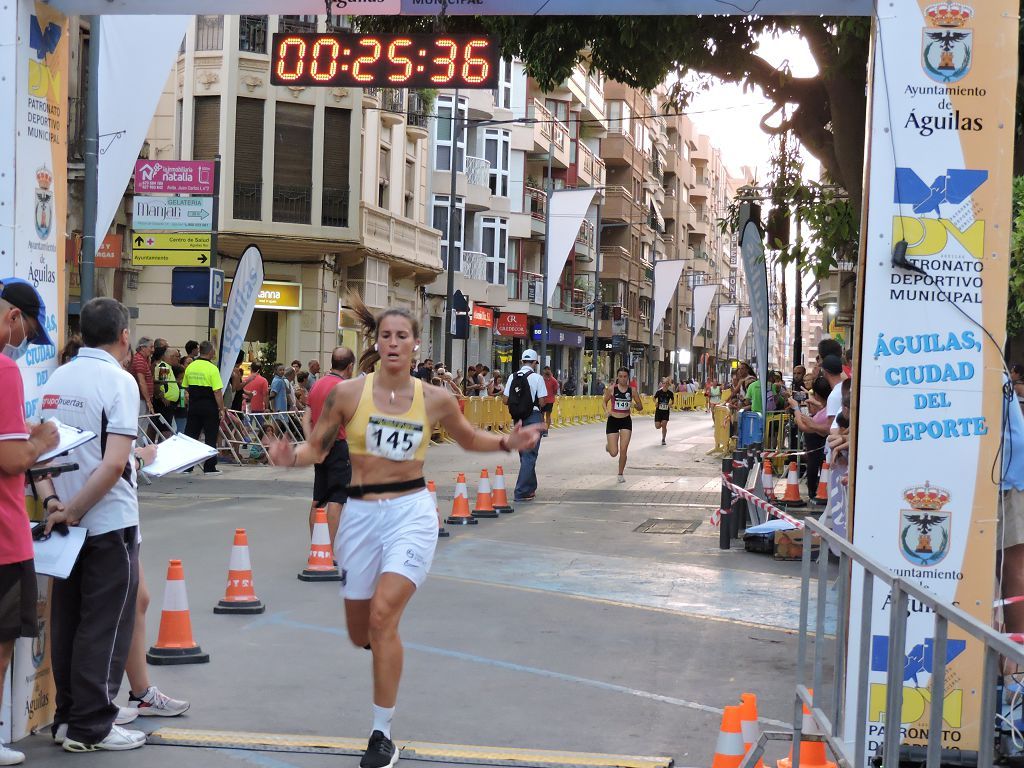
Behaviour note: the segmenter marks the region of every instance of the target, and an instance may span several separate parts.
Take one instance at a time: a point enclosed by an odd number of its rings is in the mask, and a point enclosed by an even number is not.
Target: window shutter
[[[322,211],[322,225],[327,226],[348,226],[349,189],[349,154],[351,122],[351,109],[325,108]]]
[[[219,151],[220,96],[196,96],[194,100],[194,117],[192,159],[210,161],[214,160]]]
[[[308,105],[277,103],[276,108],[274,174],[274,207],[273,217],[275,221],[310,224],[312,173],[313,125],[314,108]]]

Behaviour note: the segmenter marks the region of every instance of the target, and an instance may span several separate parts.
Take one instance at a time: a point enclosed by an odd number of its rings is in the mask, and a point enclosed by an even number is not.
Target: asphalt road
[[[680,766],[710,765],[722,709],[748,690],[758,694],[762,719],[784,721],[791,717],[799,593],[798,564],[718,547],[718,533],[707,522],[718,500],[718,463],[704,454],[712,445],[710,416],[673,413],[668,446],[662,446],[650,418],[637,418],[625,485],[615,482],[615,462],[605,452],[601,424],[557,430],[542,441],[537,500],[504,517],[457,529],[439,544],[431,577],[410,604],[402,624],[406,666],[394,726],[395,740],[670,757]],[[156,637],[167,560],[183,559],[195,638],[211,656],[210,664],[151,668],[152,680],[167,693],[194,702],[188,714],[175,720],[139,721],[146,731],[163,727],[365,738],[370,727],[370,654],[349,644],[337,584],[297,581],[308,547],[306,519],[312,471],[226,467],[224,476],[164,479],[142,490],[143,560],[154,599],[146,625],[151,644]],[[274,768],[358,765],[358,757],[149,745],[142,752],[70,756],[38,735],[20,742],[33,766],[54,766],[71,761],[84,765],[211,766],[253,765]],[[248,531],[257,594],[268,607],[263,616],[219,616],[211,610],[222,594],[234,528]],[[468,455],[452,445],[430,451],[426,473],[437,482],[443,513],[448,514],[456,473],[465,472],[473,495],[480,469],[502,461],[510,488],[517,472],[517,456]],[[636,529],[651,518],[692,522],[688,534],[640,533]]]

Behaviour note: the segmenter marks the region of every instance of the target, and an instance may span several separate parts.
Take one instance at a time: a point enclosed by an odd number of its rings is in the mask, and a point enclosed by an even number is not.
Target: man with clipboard
[[[0,358],[0,418],[0,682],[4,679],[12,657],[15,641],[19,637],[36,637],[38,630],[36,610],[37,588],[33,557],[33,547],[25,509],[25,474],[37,461],[40,456],[56,447],[59,441],[57,427],[45,421],[30,428],[24,422],[24,392],[21,373],[15,361],[24,354],[30,344],[54,346],[46,331],[46,311],[43,301],[31,284],[15,278],[4,278],[0,283],[0,344],[4,345]],[[0,765],[15,765],[24,761],[24,754],[8,747],[0,740]]]

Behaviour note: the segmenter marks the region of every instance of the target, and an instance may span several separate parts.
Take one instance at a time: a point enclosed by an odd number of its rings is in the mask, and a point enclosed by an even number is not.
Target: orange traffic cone
[[[759,740],[761,735],[757,712],[757,696],[752,693],[744,693],[741,695],[740,714],[745,756],[749,754]],[[760,757],[753,768],[763,768],[764,762]]]
[[[300,580],[309,582],[316,581],[340,581],[341,577],[337,568],[334,564],[334,558],[326,514],[324,508],[318,508],[315,512],[314,523],[307,565],[296,577]]]
[[[203,663],[209,662],[210,658],[193,639],[184,575],[181,560],[172,560],[169,563],[165,588],[163,606],[157,642],[147,653],[146,657],[148,664],[159,665],[173,665]]]
[[[777,768],[836,768],[836,764],[827,760],[826,746],[824,741],[808,741],[801,738],[800,749],[800,762],[799,766],[794,767],[792,761],[793,756],[792,747],[787,758],[783,758],[777,761]],[[809,735],[822,735],[808,708],[804,704],[802,722],[802,733]],[[814,691],[809,691],[812,696]]]
[[[791,461],[789,465],[788,475],[786,489],[783,497],[778,501],[788,507],[801,507],[806,506],[806,502],[802,498],[800,494],[798,470],[796,461]]]
[[[510,513],[514,512],[514,508],[509,504],[506,492],[503,469],[502,465],[498,465],[495,472],[494,485],[492,492],[492,500],[494,508],[500,513]]]
[[[265,606],[255,594],[253,578],[246,533],[245,529],[239,527],[235,532],[229,563],[228,579],[225,595],[213,609],[215,614],[233,613],[238,614],[257,614],[265,612]]]
[[[721,728],[718,738],[711,768],[738,768],[741,764],[745,755],[744,742],[741,728],[740,707],[736,706],[727,706],[724,710]]]
[[[443,522],[439,508],[435,482],[431,480],[427,482],[427,488],[432,498],[437,516],[438,520],[438,538],[442,538],[449,537],[450,535],[443,526]]]
[[[762,484],[766,499],[772,501],[776,500],[774,488],[775,482],[773,473],[772,464],[770,459],[765,459],[764,462],[762,476]]]
[[[828,462],[823,461],[820,471],[820,477],[816,495],[812,502],[817,505],[823,505],[827,504],[828,498],[828,487],[830,479],[830,466]]]
[[[478,524],[478,520],[473,517],[470,513],[468,503],[468,495],[465,478],[465,474],[460,472],[457,476],[457,482],[455,496],[453,500],[452,513],[445,521],[447,524],[458,525]]]
[[[478,488],[478,493],[475,507],[472,512],[473,518],[496,518],[499,516],[492,502],[492,496],[490,483],[487,469],[482,469]]]

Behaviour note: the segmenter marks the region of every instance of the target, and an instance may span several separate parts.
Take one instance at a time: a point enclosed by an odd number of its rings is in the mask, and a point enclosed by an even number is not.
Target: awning
[[[658,232],[663,234],[665,231],[665,222],[660,210],[655,201],[651,198],[650,205],[650,226]]]

